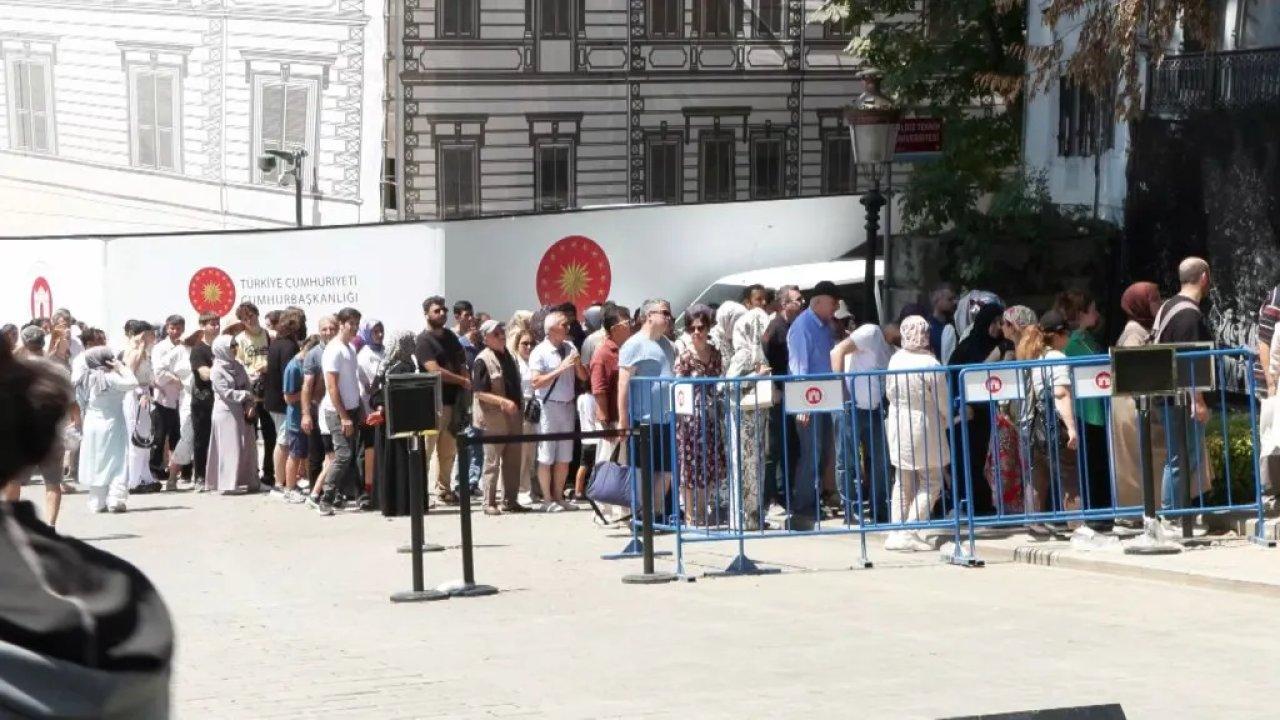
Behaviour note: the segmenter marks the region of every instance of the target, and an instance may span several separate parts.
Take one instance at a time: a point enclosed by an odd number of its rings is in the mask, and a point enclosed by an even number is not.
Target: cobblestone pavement
[[[624,538],[591,524],[587,513],[475,518],[478,579],[501,588],[499,596],[394,606],[387,595],[410,587],[409,558],[394,551],[408,536],[408,521],[353,512],[326,518],[267,496],[237,497],[167,493],[133,497],[125,515],[88,515],[82,494],[67,497],[60,528],[138,563],[160,588],[175,617],[179,645],[172,700],[178,718],[771,718],[795,717],[928,718],[1110,702],[1121,702],[1130,718],[1257,717],[1268,707],[1280,650],[1268,629],[1276,606],[1269,598],[998,561],[978,570],[946,566],[934,555],[896,556],[873,549],[874,570],[847,570],[857,556],[856,539],[775,540],[748,546],[755,559],[782,567],[782,574],[643,587],[618,582],[639,563],[599,560],[600,553],[620,549]],[[722,567],[734,554],[730,545],[700,545],[686,557],[690,572]],[[452,549],[426,558],[429,584],[460,577],[460,552]],[[428,538],[448,546],[458,543],[456,510],[448,508],[429,517]]]

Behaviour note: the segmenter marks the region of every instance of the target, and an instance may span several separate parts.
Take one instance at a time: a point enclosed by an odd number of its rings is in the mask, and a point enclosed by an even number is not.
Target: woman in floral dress
[[[677,385],[677,389],[691,389],[693,414],[679,416],[676,431],[679,478],[686,523],[697,526],[707,525],[708,509],[718,509],[719,485],[724,476],[725,454],[716,386],[711,384]],[[722,354],[708,341],[714,322],[709,309],[695,308],[685,313],[685,325],[690,341],[677,358],[674,368],[677,377],[719,377],[723,375]]]

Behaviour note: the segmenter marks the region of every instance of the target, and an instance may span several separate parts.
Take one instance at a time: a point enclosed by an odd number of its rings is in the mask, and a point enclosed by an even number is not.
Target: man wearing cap
[[[523,426],[521,407],[523,397],[520,370],[506,347],[504,323],[490,319],[483,323],[479,329],[484,347],[477,355],[472,368],[473,423],[487,435],[495,436],[520,434]],[[529,510],[518,502],[522,456],[522,443],[484,444],[482,482],[484,497],[484,512],[488,515],[499,515],[503,512],[524,512]],[[497,489],[500,467],[502,480],[502,510],[498,506]]]
[[[835,343],[831,324],[839,302],[836,286],[830,280],[817,283],[810,294],[809,307],[797,317],[787,334],[788,356],[788,373],[796,376],[832,373],[830,355]],[[791,502],[788,530],[810,530],[816,517],[815,484],[820,476],[825,480],[829,466],[833,470],[833,450],[831,417],[824,413],[795,415],[800,439],[800,454],[790,488]]]

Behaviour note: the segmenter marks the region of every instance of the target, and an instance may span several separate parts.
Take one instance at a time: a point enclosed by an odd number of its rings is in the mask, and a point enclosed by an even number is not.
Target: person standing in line
[[[997,513],[996,500],[991,486],[985,478],[985,470],[993,433],[998,432],[996,418],[989,403],[970,403],[966,408],[968,428],[969,452],[967,471],[972,479],[974,513],[978,516],[987,516]],[[972,326],[957,345],[948,362],[953,366],[977,365],[997,361],[1002,357],[1004,337],[1002,323],[1004,307],[993,301],[981,306],[970,319]],[[956,497],[963,499],[966,490],[962,474],[955,487]],[[960,379],[959,371],[952,375],[958,387]]]
[[[130,442],[127,455],[127,473],[130,492],[141,494],[159,491],[163,486],[151,476],[150,460],[153,431],[151,420],[152,391],[154,386],[154,370],[151,360],[151,352],[155,343],[155,332],[153,326],[143,320],[131,320],[125,326],[126,337],[139,340],[125,351],[123,360],[133,371],[138,383],[137,388],[125,398],[126,419],[129,424]]]
[[[323,423],[318,412],[319,405],[325,394],[325,384],[323,376],[322,361],[324,349],[338,332],[338,321],[334,315],[325,315],[318,323],[320,343],[307,352],[302,361],[302,369],[304,375],[301,402],[303,432],[308,435],[308,459],[306,481],[299,480],[299,486],[313,490],[307,500],[315,508],[319,495],[319,478],[323,475],[332,456],[331,436],[322,428]]]
[[[277,441],[272,458],[272,467],[286,473],[288,459],[288,444],[285,440],[285,427],[288,405],[283,396],[283,377],[285,369],[299,351],[299,344],[306,336],[305,315],[301,309],[287,308],[278,315],[272,325],[275,334],[268,347],[266,365],[262,376],[263,408],[268,412]],[[288,484],[287,479],[274,485],[271,489],[283,492]]]
[[[528,362],[535,345],[532,334],[528,329],[520,332],[515,343],[516,351],[514,355],[521,376],[522,398],[522,434],[533,434],[537,432],[538,424],[529,420],[525,409],[536,402],[532,380],[532,374]],[[528,495],[530,504],[540,505],[543,500],[539,484],[536,479],[536,443],[522,443],[522,453],[520,483],[520,492]]]
[[[831,416],[825,413],[801,414],[795,416],[799,437],[799,456],[791,486],[791,515],[788,521],[788,530],[811,530],[818,514],[815,482],[826,492],[835,488],[827,486],[828,468],[834,486],[833,435]],[[838,291],[833,282],[821,280],[810,294],[809,307],[797,317],[787,333],[788,357],[788,374],[795,376],[831,374],[831,353],[836,342],[830,324],[838,304]]]
[[[618,401],[619,349],[629,339],[631,332],[629,310],[609,303],[602,317],[602,330],[606,333],[601,341],[596,345],[589,368],[590,390],[595,411],[593,429],[612,430],[618,427]],[[598,440],[594,459],[597,463],[612,460],[616,449],[620,448],[624,454],[627,444],[618,438]],[[618,518],[629,511],[630,507],[618,507]],[[617,462],[627,462],[621,453]]]
[[[257,395],[262,395],[263,377],[266,371],[269,353],[270,335],[260,323],[258,307],[250,302],[243,302],[236,308],[236,317],[244,328],[235,338],[239,351],[238,360],[242,364]],[[261,483],[270,487],[275,485],[274,458],[276,441],[274,425],[269,412],[264,406],[258,406],[254,414],[254,424],[261,435],[263,450],[261,466]],[[257,468],[256,441],[253,454]]]
[[[902,349],[894,354],[888,365],[889,371],[910,371],[886,377],[886,400],[890,406],[885,428],[890,461],[897,472],[890,498],[891,523],[907,524],[924,522],[949,481],[950,448],[946,434],[951,424],[950,393],[946,374],[935,370],[941,365],[929,349],[930,324],[921,316],[910,316],[901,322]],[[889,534],[884,546],[885,550],[902,552],[931,551],[935,547],[918,530],[898,530]]]
[[[1086,470],[1087,507],[1094,510],[1114,508],[1111,486],[1111,448],[1108,437],[1106,404],[1101,398],[1083,400],[1079,401],[1079,416],[1084,430],[1082,449]],[[1102,321],[1096,301],[1084,291],[1071,290],[1058,295],[1055,308],[1063,315],[1072,331],[1068,343],[1062,352],[1069,357],[1093,356],[1106,353],[1093,334]],[[1096,531],[1109,531],[1113,523],[1109,520],[1105,521],[1097,520],[1087,524]]]
[[[50,528],[56,527],[62,498],[62,483],[63,439],[68,425],[79,420],[79,409],[73,398],[67,370],[61,363],[43,357],[43,346],[25,362],[0,343],[0,394],[5,402],[0,418],[8,431],[3,460],[4,470],[0,472],[0,499],[10,503],[18,503],[21,499],[21,488],[37,474],[41,475],[45,489],[46,522]]]
[[[930,330],[930,348],[933,355],[944,365],[949,361],[950,356],[958,341],[957,333],[953,321],[958,305],[956,290],[948,283],[942,283],[930,294],[931,311],[927,319]]]
[[[327,344],[322,357],[322,363],[326,392],[319,409],[330,429],[334,450],[334,457],[323,480],[323,491],[316,511],[323,515],[332,515],[335,501],[340,493],[350,497],[359,496],[359,490],[354,487],[357,476],[356,464],[360,455],[360,439],[359,430],[364,418],[360,386],[357,354],[351,344],[358,332],[361,316],[358,310],[348,307],[337,312],[338,334]]]
[[[1030,369],[1030,396],[1028,400],[1034,417],[1030,429],[1032,469],[1028,506],[1040,511],[1053,512],[1079,508],[1078,456],[1078,433],[1069,367],[1062,364]],[[1056,310],[1050,310],[1043,315],[1037,324],[1027,327],[1023,332],[1017,348],[1017,360],[1057,360],[1067,358],[1063,352],[1069,340],[1070,329],[1064,317]],[[1028,527],[1034,537],[1050,534],[1049,529],[1038,523]]]
[[[761,383],[767,380],[745,382],[732,396],[741,404],[741,413],[730,412],[730,429],[738,438],[731,441],[730,461],[735,467],[741,492],[740,499],[743,529],[750,531],[762,529],[763,513],[767,511],[764,483],[768,440],[770,436],[770,408],[779,403],[773,398],[767,409],[758,394]],[[726,377],[767,377],[771,370],[765,355],[764,335],[770,321],[766,309],[767,297],[764,304],[752,306],[732,324],[732,354],[728,361]],[[736,524],[739,518],[735,505],[731,505],[731,522]],[[748,288],[748,301],[753,302],[756,294]]]
[[[693,526],[704,526],[711,522],[718,525],[720,491],[718,486],[725,474],[726,458],[720,418],[712,385],[684,386],[691,390],[693,414],[678,418],[676,429],[680,489],[686,524]],[[715,322],[709,309],[698,308],[687,311],[683,317],[690,340],[687,348],[678,353],[673,369],[675,377],[720,377],[724,375],[721,351],[711,342],[711,332]]]
[[[192,375],[192,424],[193,432],[192,465],[192,480],[197,492],[205,492],[209,447],[212,429],[212,416],[215,397],[211,381],[214,359],[211,346],[220,334],[221,317],[208,311],[198,317],[199,335],[193,340],[190,356]]]
[[[632,378],[669,378],[674,377],[675,347],[667,335],[673,320],[669,302],[662,299],[648,299],[638,310],[641,320],[640,328],[620,347],[618,363],[618,429],[625,431],[635,424],[639,433],[650,438],[653,479],[653,505],[655,518],[661,514],[670,485],[675,453],[673,440],[662,417],[665,402],[659,390],[663,390],[664,383],[640,384],[638,392],[632,393],[631,382]],[[635,458],[635,464],[643,467],[649,463],[650,458]]]
[[[482,348],[482,344],[475,335],[477,325],[472,303],[466,300],[458,300],[453,306],[454,326],[450,329],[457,337],[466,354],[466,365],[469,371],[474,362],[475,358]]]
[[[514,359],[505,346],[505,327],[499,321],[487,320],[479,329],[485,348],[478,355],[472,370],[473,414],[477,428],[490,435],[513,435],[522,433],[522,393],[520,371]],[[484,512],[489,515],[499,515],[505,512],[521,513],[529,510],[518,501],[522,450],[522,443],[496,444],[483,445],[484,469],[483,480]],[[498,494],[499,476],[502,482],[502,505],[499,509]]]
[[[440,374],[442,386],[442,407],[437,419],[438,435],[427,437],[426,458],[435,456],[437,469],[435,484],[438,499],[444,503],[454,505],[458,504],[458,496],[451,488],[451,477],[454,473],[457,450],[455,433],[459,428],[453,427],[454,406],[459,402],[465,402],[464,393],[471,391],[471,379],[467,367],[466,352],[457,335],[445,326],[448,311],[445,298],[433,295],[422,303],[428,327],[416,337],[415,356],[423,371]]]
[[[282,379],[282,397],[286,403],[284,443],[288,449],[288,455],[283,466],[285,470],[284,483],[286,488],[281,497],[286,503],[295,504],[306,502],[307,494],[299,490],[299,482],[305,475],[309,452],[310,435],[302,430],[302,392],[304,380],[303,363],[308,352],[322,343],[318,335],[306,339],[293,358],[286,364]]]
[[[582,366],[578,350],[569,339],[569,321],[563,312],[555,311],[546,316],[544,323],[545,339],[531,353],[529,363],[535,395],[541,407],[539,431],[544,434],[573,432],[575,416],[575,379],[586,380],[586,371]],[[572,458],[573,440],[545,440],[538,443],[538,476],[544,498],[543,511],[577,510],[575,506],[565,501],[564,490]]]
[[[210,380],[215,396],[208,462],[206,470],[206,490],[220,492],[225,495],[241,492],[256,493],[260,490],[255,458],[256,440],[252,425],[259,401],[252,393],[246,369],[238,360],[237,341],[227,334],[215,338],[212,349],[214,360]]]
[[[1112,397],[1111,412],[1117,508],[1139,506],[1143,504],[1142,473],[1142,460],[1138,440],[1138,421],[1136,403],[1131,397]],[[1122,294],[1120,305],[1128,319],[1115,346],[1123,349],[1148,345],[1156,317],[1163,302],[1158,284],[1150,282],[1139,282],[1131,285]],[[1153,472],[1164,467],[1165,449],[1165,437],[1163,432],[1151,432]]]
[[[1201,438],[1212,413],[1202,393],[1194,390],[1190,394],[1190,414],[1184,405],[1167,402],[1163,420],[1168,443],[1168,452],[1162,478],[1162,507],[1166,509],[1181,508],[1184,485],[1195,480],[1188,490],[1193,503],[1206,489],[1201,470]],[[1162,304],[1155,321],[1154,339],[1157,344],[1213,342],[1213,337],[1205,323],[1200,305],[1207,296],[1211,286],[1210,268],[1206,261],[1197,257],[1187,257],[1178,266],[1180,292]],[[1180,464],[1183,454],[1186,458],[1188,477],[1182,477]]]
[[[776,402],[770,410],[770,431],[764,479],[765,486],[762,491],[766,494],[764,502],[766,511],[770,503],[785,504],[785,489],[789,483],[787,479],[790,469],[794,467],[799,447],[799,441],[792,418],[784,414],[782,402]],[[778,308],[765,330],[763,341],[764,354],[773,377],[785,377],[789,372],[789,361],[787,337],[791,325],[804,309],[804,299],[796,285],[783,285],[778,291],[776,297]],[[775,384],[774,395],[780,399],[783,391],[783,383],[779,380]]]
[[[508,351],[515,357],[519,356],[518,342],[522,335],[530,332],[530,323],[533,313],[526,310],[520,310],[513,313],[506,325],[507,333]]]
[[[4,344],[12,355],[16,352],[21,343],[20,336],[20,330],[15,324],[9,323],[0,328],[0,344]]]
[[[845,390],[856,414],[857,436],[851,439],[852,454],[846,462],[858,462],[862,470],[864,503],[876,523],[888,522],[889,515],[890,470],[885,430],[884,376],[865,376],[857,379],[847,378]],[[865,323],[855,329],[851,335],[836,345],[832,352],[832,367],[846,373],[868,373],[886,370],[893,355],[893,349],[888,343],[881,328],[871,323]],[[848,502],[856,502],[856,494]]]
[[[363,322],[357,338],[361,341],[361,346],[357,352],[357,361],[361,386],[362,404],[366,419],[372,410],[370,401],[386,356],[385,335],[385,325],[379,320],[368,320]],[[376,457],[375,427],[364,423],[360,426],[361,444],[363,451],[363,484],[362,509],[371,509]]]
[[[54,438],[49,451],[41,462],[31,466],[25,474],[18,474],[18,479],[6,485],[0,484],[3,489],[3,499],[10,502],[18,502],[21,498],[21,488],[39,473],[45,488],[46,523],[55,527],[59,515],[63,491],[63,481],[64,440],[69,429],[74,428],[80,423],[80,409],[75,403],[70,403],[66,417],[58,423],[59,431]],[[60,362],[44,357],[44,344],[40,343],[28,347],[29,352],[24,356],[27,362],[44,364],[63,379],[63,383],[69,386],[69,373],[66,367]],[[4,358],[0,357],[0,363],[5,362]]]
[[[125,512],[128,495],[126,459],[130,441],[125,412],[125,396],[134,391],[137,386],[133,368],[116,359],[109,348],[102,346],[85,352],[85,370],[76,385],[77,398],[87,408],[83,420],[79,476],[89,493],[88,504],[90,512]],[[135,352],[128,355],[135,366],[141,360],[141,353]],[[131,342],[137,350],[141,342],[136,334]]]
[[[164,328],[165,338],[157,343],[151,352],[151,361],[154,373],[154,385],[152,417],[153,434],[150,461],[151,477],[155,480],[165,480],[165,490],[177,490],[177,480],[181,469],[170,460],[181,438],[181,423],[180,410],[185,382],[190,373],[189,350],[182,342],[185,329],[185,319],[177,314],[167,317]]]
[[[40,327],[35,325],[28,325],[22,329],[20,345],[14,353],[14,357],[21,359],[35,357],[44,357],[44,352],[46,335]]]

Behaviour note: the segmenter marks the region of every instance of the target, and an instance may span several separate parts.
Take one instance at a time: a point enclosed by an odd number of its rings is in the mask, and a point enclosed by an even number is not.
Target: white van
[[[731,274],[718,279],[703,291],[689,304],[698,303],[709,305],[717,305],[726,301],[740,301],[746,288],[756,284],[775,289],[783,285],[796,285],[806,294],[822,281],[827,280],[835,284],[845,305],[860,323],[869,317],[863,310],[864,303],[865,259],[850,259],[795,265],[771,267]],[[883,260],[877,259],[875,265],[877,318],[883,316],[884,289]]]

